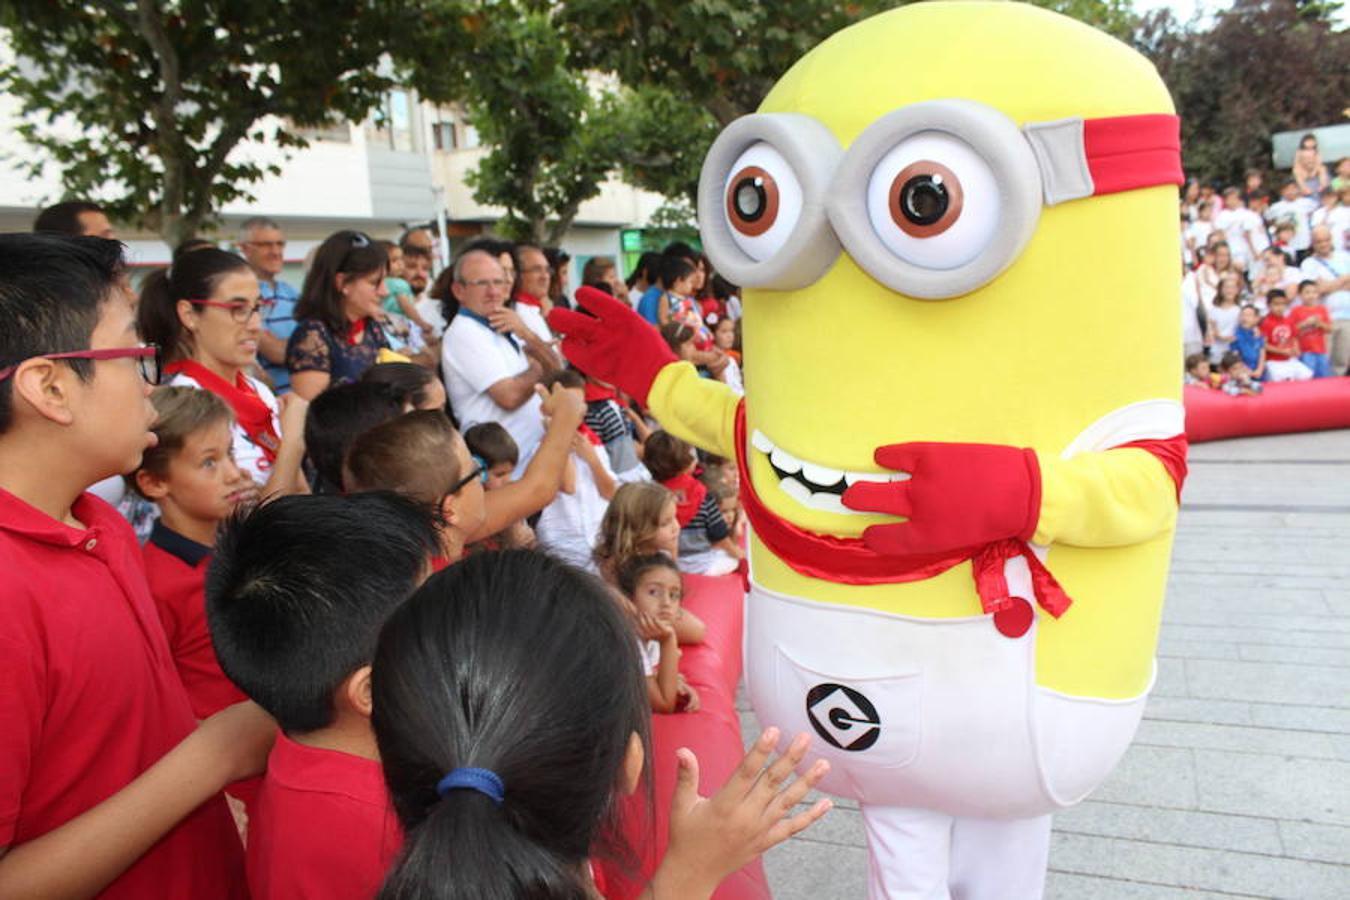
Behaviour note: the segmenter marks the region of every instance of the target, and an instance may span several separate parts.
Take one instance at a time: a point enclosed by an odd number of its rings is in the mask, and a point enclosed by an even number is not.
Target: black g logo
[[[854,752],[867,750],[875,744],[881,733],[880,718],[873,703],[861,693],[843,685],[828,683],[814,686],[806,696],[806,710],[813,728],[827,743],[842,750]]]

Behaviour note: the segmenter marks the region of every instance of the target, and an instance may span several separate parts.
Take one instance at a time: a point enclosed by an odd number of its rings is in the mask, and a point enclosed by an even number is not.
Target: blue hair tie
[[[487,796],[499,806],[504,802],[504,783],[498,775],[490,770],[482,768],[465,767],[455,769],[443,777],[437,784],[436,789],[439,796],[444,797],[449,791],[457,789],[468,789],[477,791]]]

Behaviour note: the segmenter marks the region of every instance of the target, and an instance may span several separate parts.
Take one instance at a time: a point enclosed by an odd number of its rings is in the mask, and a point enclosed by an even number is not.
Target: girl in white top
[[[683,589],[681,573],[669,556],[658,553],[634,558],[623,566],[619,574],[620,587],[634,610],[649,699],[654,713],[692,712],[700,708],[697,690],[687,684],[677,669],[681,654],[675,624],[679,615]]]
[[[308,403],[292,394],[279,403],[269,387],[245,373],[254,366],[267,301],[262,300],[256,276],[243,259],[214,247],[181,253],[170,268],[150,274],[144,285],[138,310],[138,323],[143,340],[160,345],[168,361],[165,372],[173,376],[170,385],[203,388],[219,395],[235,413],[233,453],[237,464],[259,486],[262,496],[309,492],[300,469],[304,453],[303,428]]]
[[[1240,312],[1241,281],[1238,275],[1230,272],[1222,276],[1211,308],[1208,314],[1210,358],[1216,365],[1230,348],[1236,334]]]

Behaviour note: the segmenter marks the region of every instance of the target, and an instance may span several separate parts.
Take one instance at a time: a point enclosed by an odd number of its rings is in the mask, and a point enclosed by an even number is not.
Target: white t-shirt
[[[554,337],[540,309],[526,303],[520,302],[515,305],[515,310],[524,323],[538,338],[546,343],[553,341]]]
[[[1267,211],[1266,216],[1273,233],[1282,221],[1292,221],[1296,229],[1295,234],[1289,246],[1293,251],[1300,251],[1309,248],[1311,243],[1309,224],[1309,219],[1316,206],[1309,198],[1299,197],[1291,201],[1280,200],[1272,204]]]
[[[436,339],[442,337],[446,328],[446,324],[443,312],[443,306],[440,300],[424,297],[416,302],[415,307],[422,320],[432,326]]]
[[[595,572],[592,554],[609,501],[600,494],[591,467],[574,452],[570,458],[576,470],[575,491],[571,494],[560,491],[552,502],[542,510],[535,529],[539,546],[572,565]],[[604,447],[600,446],[596,448],[596,455],[602,467],[613,477]]]
[[[1333,251],[1329,259],[1325,259],[1312,255],[1304,260],[1300,268],[1304,278],[1316,281],[1332,280],[1350,273],[1350,253]],[[1350,289],[1343,289],[1322,295],[1332,319],[1337,321],[1350,320]]]
[[[1235,210],[1225,209],[1218,214],[1217,227],[1224,232],[1226,240],[1234,258],[1243,268],[1247,268],[1269,244],[1264,225],[1259,215],[1246,208],[1240,208]]]
[[[240,469],[249,474],[257,484],[262,485],[266,483],[271,473],[271,464],[266,458],[262,448],[254,443],[240,425],[236,422],[233,428],[233,448],[235,460]],[[271,410],[272,418],[272,425],[278,436],[283,438],[279,416],[279,404],[274,394],[264,383],[245,375],[247,381]],[[201,389],[201,385],[187,374],[180,372],[173,377],[168,385],[178,387],[189,387]]]
[[[1190,345],[1203,344],[1204,336],[1200,328],[1196,310],[1201,302],[1198,290],[1198,284],[1193,275],[1187,275],[1183,280],[1181,288],[1181,295],[1182,339],[1183,345]]]
[[[638,642],[640,654],[642,661],[644,678],[653,676],[658,672],[661,653],[661,647],[660,642],[653,640],[644,641],[639,637]]]
[[[1324,226],[1332,231],[1333,251],[1345,251],[1350,250],[1350,207],[1338,205],[1332,208],[1321,207],[1313,214],[1312,223],[1313,227]]]
[[[535,452],[545,432],[539,396],[533,394],[518,408],[510,411],[498,405],[487,392],[492,385],[520,374],[529,367],[529,361],[519,341],[493,331],[490,327],[461,311],[446,329],[442,345],[442,372],[446,390],[462,431],[484,421],[497,421],[509,432],[518,446],[519,458],[516,471],[522,472]]]

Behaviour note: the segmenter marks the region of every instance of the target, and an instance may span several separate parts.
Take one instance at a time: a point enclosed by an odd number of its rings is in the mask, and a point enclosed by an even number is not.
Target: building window
[[[367,137],[371,143],[392,150],[410,152],[416,149],[412,124],[412,102],[409,93],[403,90],[395,90],[387,94],[381,107],[374,114],[366,127]]]
[[[478,132],[472,125],[466,123],[464,126],[463,141],[463,147],[467,149],[476,148],[480,146],[481,142]]]
[[[438,151],[450,151],[457,148],[454,122],[444,118],[432,124],[432,135],[434,143],[434,148]]]

